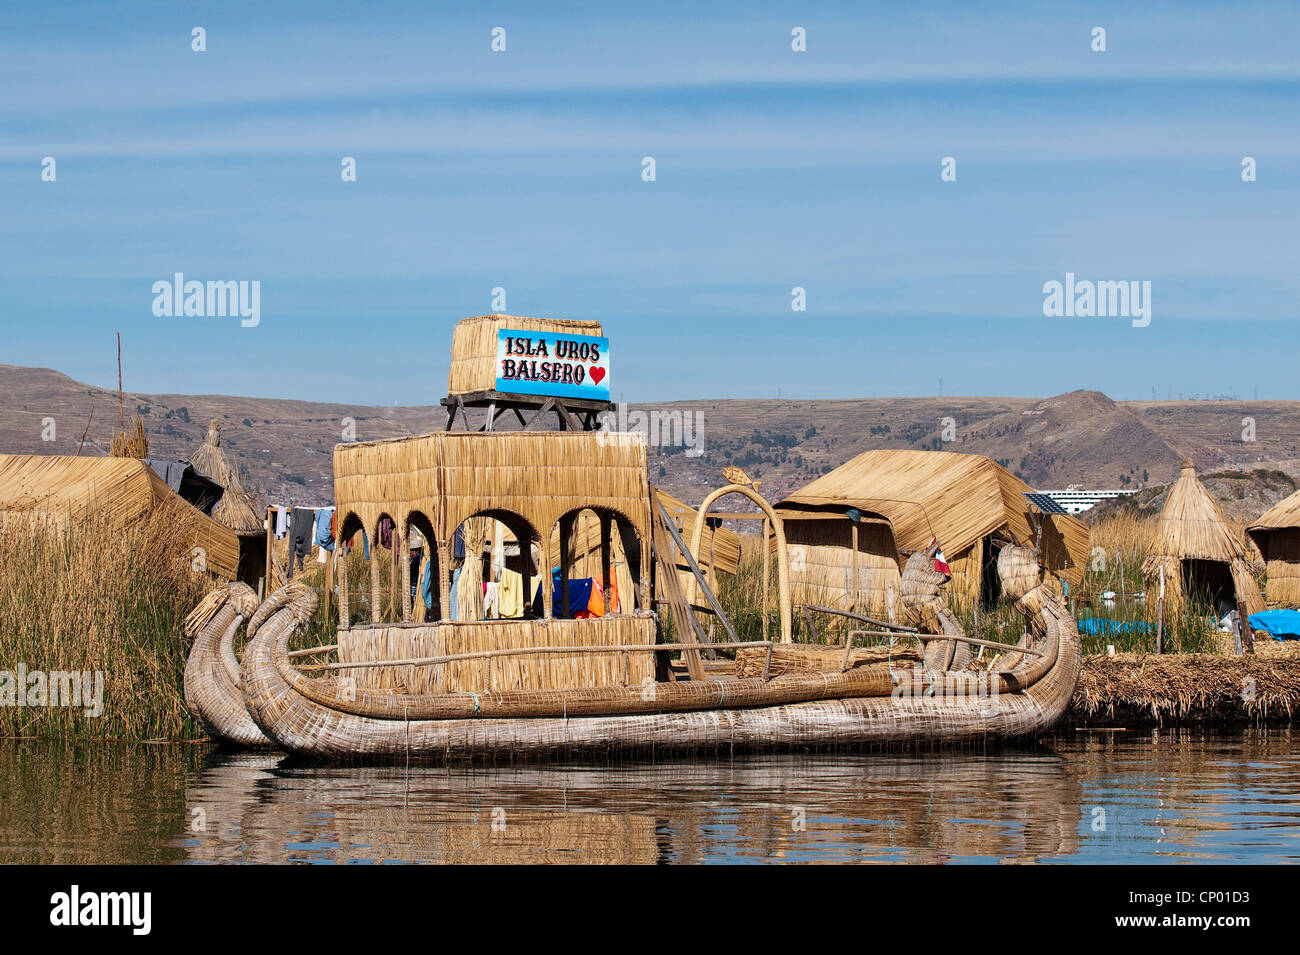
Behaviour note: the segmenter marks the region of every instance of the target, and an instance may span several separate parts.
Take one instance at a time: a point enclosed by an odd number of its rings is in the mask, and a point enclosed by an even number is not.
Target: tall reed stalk
[[[77,739],[182,739],[202,735],[183,705],[182,680],[188,645],[181,626],[184,617],[212,585],[211,577],[192,568],[192,557],[164,513],[157,515],[123,529],[97,517],[84,522],[34,525],[23,519],[7,521],[0,532],[0,671],[8,671],[12,691],[31,695],[32,686],[15,686],[19,664],[30,673],[55,671],[103,673],[102,714],[86,716],[83,707],[0,705],[0,737],[38,736]]]

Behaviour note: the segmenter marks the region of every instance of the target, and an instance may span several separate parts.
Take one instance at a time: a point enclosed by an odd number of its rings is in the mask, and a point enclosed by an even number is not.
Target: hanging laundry
[[[457,528],[454,533],[453,542],[453,559],[463,560],[465,556],[465,545],[463,533],[461,528]]]
[[[592,587],[595,582],[592,578],[571,579],[568,581],[569,603],[567,610],[562,605],[562,594],[559,568],[555,568],[552,575],[553,587],[553,615],[558,618],[577,618],[581,615],[589,615],[588,608],[591,601]],[[538,594],[534,602],[536,607],[540,601],[540,582]],[[541,616],[540,610],[536,615]]]
[[[501,573],[500,592],[500,617],[505,618],[522,618],[524,611],[524,599],[523,578],[520,573],[509,569],[503,569]]]
[[[335,507],[317,509],[314,524],[314,543],[325,551],[333,551],[334,545],[333,527]]]
[[[287,507],[275,506],[275,513],[274,535],[276,539],[283,539],[287,535],[289,527],[289,510]]]
[[[302,563],[310,553],[314,536],[315,510],[310,508],[296,508],[292,509],[289,527],[289,557],[287,573],[288,578],[292,579],[296,566],[301,567]]]
[[[457,596],[462,568],[458,567],[453,572],[451,577],[449,606],[447,609],[447,619],[455,621],[459,619],[459,603]],[[425,599],[431,607],[431,595]]]
[[[611,574],[609,591],[604,590],[597,579],[591,578],[591,594],[586,611],[586,615],[592,617],[599,617],[609,614],[615,614],[620,613],[616,575]]]
[[[495,619],[500,616],[499,610],[500,604],[500,585],[496,582],[485,582],[484,587],[484,610],[483,619]]]
[[[418,584],[420,580],[421,565],[423,561],[423,548],[416,548],[411,551],[409,563],[410,598],[413,600],[416,596]],[[428,562],[431,566],[432,561]]]
[[[384,517],[380,519],[379,528],[379,533],[380,547],[392,550],[396,548],[396,543],[394,531],[395,527],[394,522],[389,517]]]

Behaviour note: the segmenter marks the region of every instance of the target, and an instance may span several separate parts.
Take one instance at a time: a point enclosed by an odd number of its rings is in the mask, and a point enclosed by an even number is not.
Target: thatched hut
[[[220,484],[224,489],[221,498],[213,508],[212,516],[241,535],[248,534],[261,535],[264,531],[264,517],[260,516],[252,497],[243,486],[237,470],[221,446],[221,424],[217,419],[211,419],[205,440],[191,456],[190,463],[201,474]]]
[[[1154,607],[1163,571],[1165,614],[1177,612],[1193,595],[1204,595],[1217,616],[1220,606],[1227,602],[1233,603],[1245,615],[1265,610],[1264,600],[1250,569],[1246,545],[1226,520],[1220,507],[1199,480],[1191,461],[1184,459],[1179,477],[1169,491],[1143,565],[1143,574],[1149,605]]]
[[[149,463],[132,457],[85,457],[0,454],[0,519],[43,520],[58,524],[68,520],[79,522],[94,517],[108,520],[109,525],[126,525],[157,514],[177,528],[178,551],[192,559],[195,548],[201,548],[204,568],[222,579],[235,579],[240,548],[235,533],[208,514],[222,489],[196,473],[185,462]],[[158,467],[167,472],[160,477]]]
[[[221,423],[216,419],[211,419],[205,440],[193,454],[190,463],[198,473],[221,485],[223,489],[220,499],[212,509],[211,516],[238,534],[240,548],[239,579],[252,584],[264,575],[265,567],[265,522],[251,496],[243,486],[237,469],[221,446]]]
[[[655,642],[649,585],[651,511],[644,436],[634,434],[515,432],[489,433],[440,432],[416,437],[337,445],[334,452],[335,498],[341,539],[364,529],[373,541],[382,540],[381,523],[391,519],[403,559],[392,564],[393,583],[381,581],[378,547],[370,547],[370,623],[352,620],[349,581],[340,575],[338,644],[342,662],[384,656],[400,659],[580,642],[588,646],[644,646]],[[403,685],[411,692],[429,691],[436,679],[441,690],[602,685],[640,681],[655,673],[655,660],[649,651],[628,652],[626,662],[617,655],[548,656],[538,661],[519,656],[457,662],[443,670],[395,673],[378,667],[357,678],[377,686]],[[463,534],[466,568],[491,536],[516,543],[523,601],[522,618],[484,620],[470,613],[452,617],[456,530],[470,523]],[[413,528],[430,543],[435,620],[413,627],[408,603],[401,601],[400,620],[382,620],[380,593],[388,587],[405,594],[409,587],[409,533]],[[596,577],[605,595],[624,573],[617,609],[586,619],[569,600],[580,576]],[[594,551],[580,535],[584,513],[595,514],[598,538]],[[530,598],[540,592],[540,607]]]
[[[1248,528],[1248,534],[1258,548],[1266,563],[1267,576],[1266,597],[1270,608],[1300,608],[1300,490],[1272,507]]]
[[[1047,571],[1076,586],[1081,580],[1088,553],[1089,536],[1086,525],[1073,516],[1032,514],[1025,494],[1031,487],[985,456],[950,452],[877,450],[865,452],[779,502],[791,555],[794,590],[832,606],[849,607],[854,603],[853,568],[857,568],[856,600],[862,613],[890,614],[900,585],[902,561],[937,538],[953,574],[947,593],[954,606],[970,607],[978,599],[987,606],[1000,595],[995,563],[999,549],[1006,543],[1037,545]],[[851,545],[856,532],[857,558]]]

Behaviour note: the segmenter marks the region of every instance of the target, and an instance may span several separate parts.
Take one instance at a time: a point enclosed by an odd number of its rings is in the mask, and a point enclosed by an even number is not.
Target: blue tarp
[[[1151,633],[1154,628],[1149,624],[1143,621],[1117,621],[1106,618],[1085,618],[1077,621],[1078,628],[1081,634],[1093,636]]]
[[[1275,639],[1279,640],[1300,639],[1300,611],[1294,610],[1270,610],[1249,615],[1249,622],[1252,629],[1266,631]]]

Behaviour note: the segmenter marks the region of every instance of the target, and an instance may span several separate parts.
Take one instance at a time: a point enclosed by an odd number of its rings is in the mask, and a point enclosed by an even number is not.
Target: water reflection
[[[1300,766],[1289,731],[1219,737],[1185,732],[1155,736],[1129,733],[1066,733],[1040,748],[978,753],[811,755],[627,764],[418,767],[308,767],[271,755],[206,753],[194,747],[113,747],[79,751],[31,744],[0,744],[4,815],[0,817],[0,862],[361,862],[626,863],[752,861],[1036,862],[1273,861],[1296,859],[1300,817]]]

